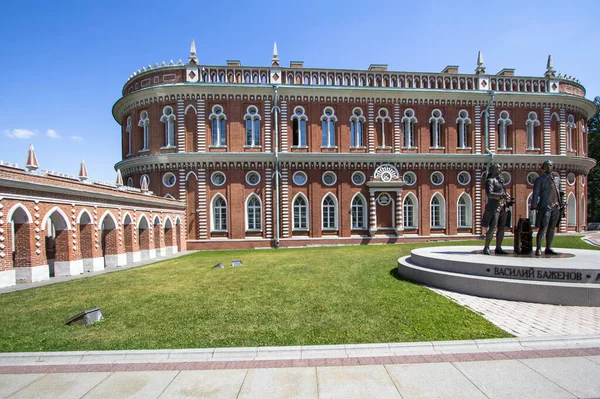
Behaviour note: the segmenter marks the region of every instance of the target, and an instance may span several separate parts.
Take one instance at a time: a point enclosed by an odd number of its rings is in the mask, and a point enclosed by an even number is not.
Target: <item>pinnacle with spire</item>
[[[279,60],[277,46],[275,41],[274,44],[272,60],[272,66],[280,67],[280,62]]]
[[[117,169],[117,172],[115,185],[119,188],[123,186],[123,182],[122,175],[120,169]]]
[[[82,182],[88,179],[88,175],[87,168],[83,159],[82,160],[80,166],[79,174],[79,178]]]
[[[478,51],[477,63],[477,67],[475,71],[476,74],[485,74],[486,68],[484,65],[483,56],[481,50]]]
[[[32,173],[36,171],[39,167],[38,161],[35,152],[33,145],[34,144],[30,144],[27,157],[26,163],[26,167],[30,173]]]
[[[548,57],[547,64],[547,68],[544,76],[547,77],[555,77],[556,73],[556,70],[554,69],[552,56],[550,54]]]
[[[141,188],[142,193],[148,193],[148,184],[146,176],[143,176],[142,178],[141,185],[140,190]]]
[[[195,41],[196,40],[192,39],[190,49],[190,54],[188,58],[189,59],[189,63],[192,64],[196,65],[198,64],[198,60],[196,50]]]

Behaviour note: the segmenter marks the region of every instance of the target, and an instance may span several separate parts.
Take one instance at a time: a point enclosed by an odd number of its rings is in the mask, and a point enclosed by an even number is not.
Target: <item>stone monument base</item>
[[[506,255],[482,255],[480,247],[466,246],[447,246],[422,248],[411,251],[411,255],[398,259],[398,272],[400,276],[419,283],[453,291],[482,297],[561,305],[600,306],[600,252],[591,250],[563,249],[555,249],[557,256],[545,255],[538,257],[534,255],[519,255],[511,251]]]

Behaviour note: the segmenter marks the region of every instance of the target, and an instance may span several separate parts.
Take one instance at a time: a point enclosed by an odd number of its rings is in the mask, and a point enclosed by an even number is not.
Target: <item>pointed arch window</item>
[[[246,219],[247,223],[246,227],[247,231],[262,231],[262,208],[260,199],[254,194],[253,194],[248,197],[246,207]]]
[[[300,193],[293,201],[293,231],[304,231],[308,230],[308,202],[306,198]]]
[[[246,129],[246,146],[257,147],[261,145],[261,117],[256,106],[250,105],[252,106],[247,107],[246,113],[244,117]]]
[[[540,135],[535,133],[540,125],[539,119],[538,121],[537,113],[532,111],[533,112],[529,112],[527,121],[526,122],[526,132],[527,146],[527,150],[540,150],[536,146],[537,136]]]
[[[418,210],[418,203],[416,198],[411,192],[404,198],[403,207],[403,224],[405,228],[418,228],[418,220],[417,216]]]
[[[570,192],[567,202],[567,224],[569,227],[573,227],[577,225],[576,209],[577,205],[575,197],[572,192],[571,194]]]
[[[133,155],[132,154],[132,120],[130,115],[127,119],[126,126],[126,130],[128,146],[128,151],[126,155],[127,156]]]
[[[292,136],[293,134],[292,143],[292,147],[306,147],[307,139],[307,117],[305,114],[305,109],[301,106],[296,106],[294,109],[294,114],[291,118],[292,122]]]
[[[223,107],[219,105],[214,105],[212,108],[212,112],[209,116],[211,123],[212,142],[211,146],[218,147],[226,147],[226,122],[227,118],[225,113]]]
[[[221,195],[217,194],[213,200],[212,207],[212,230],[218,232],[227,232],[227,204],[225,199]]]
[[[335,125],[337,118],[334,113],[334,109],[331,107],[326,107],[321,118],[322,136],[322,147],[336,147],[335,138]]]
[[[459,111],[458,117],[456,121],[457,125],[457,129],[458,139],[457,148],[462,149],[470,149],[469,142],[470,144],[470,130],[471,120],[467,111],[463,109]]]
[[[366,229],[366,214],[367,216],[366,207],[366,201],[364,197],[359,193],[354,196],[352,201],[351,208],[351,212],[352,230],[362,230]]]
[[[441,228],[445,227],[445,202],[443,197],[439,193],[433,194],[430,204],[430,222],[432,228]]]
[[[141,151],[148,151],[149,149],[149,124],[150,122],[147,111],[142,111],[140,114],[140,119],[137,126],[142,127],[142,139],[143,147]]]
[[[429,120],[430,126],[430,139],[431,147],[435,149],[444,148],[442,145],[443,140],[442,139],[442,125],[446,122],[442,116],[442,112],[438,109],[434,109]]]
[[[386,108],[382,108],[378,110],[378,115],[376,119],[379,132],[378,133],[379,139],[378,143],[380,148],[387,148],[391,147],[386,143],[386,135],[389,130],[389,126],[392,121]]]
[[[163,148],[173,148],[175,141],[175,122],[176,118],[171,106],[165,106],[163,109],[163,113],[160,120],[165,126],[165,144]]]
[[[415,132],[414,131],[417,121],[414,110],[409,108],[404,111],[404,115],[402,119],[403,144],[403,148],[410,149],[416,148]]]
[[[472,203],[471,199],[468,194],[464,193],[459,197],[457,206],[458,226],[460,228],[468,227],[472,227]]]
[[[364,140],[363,127],[366,120],[364,116],[361,108],[357,107],[353,111],[350,120],[350,135],[351,147],[358,148],[364,147]]]
[[[510,150],[511,148],[508,144],[512,142],[512,138],[510,136],[509,127],[513,126],[512,125],[512,121],[508,111],[501,111],[499,116],[498,123],[498,149],[503,150]]]
[[[567,122],[566,127],[567,125],[567,151],[568,151],[572,152],[576,150],[573,147],[573,131],[576,130],[576,126],[575,119],[573,115],[568,115]]]
[[[338,225],[337,222],[337,200],[332,194],[328,194],[323,198],[322,205],[322,226],[323,230],[337,230]]]

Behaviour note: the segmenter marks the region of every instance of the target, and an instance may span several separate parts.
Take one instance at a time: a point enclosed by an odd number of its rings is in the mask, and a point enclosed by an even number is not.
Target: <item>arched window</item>
[[[301,106],[296,106],[294,109],[294,114],[291,118],[292,122],[292,146],[297,147],[306,147],[307,137],[307,117],[305,114],[305,109]]]
[[[387,109],[381,108],[378,112],[378,117],[375,119],[378,123],[378,130],[379,128],[378,136],[379,140],[378,141],[379,147],[384,148],[390,147],[386,143],[386,133],[389,129],[388,126],[392,121],[390,117]]]
[[[539,150],[539,148],[536,148],[536,128],[540,126],[540,123],[537,117],[536,112],[529,112],[527,121],[526,122],[527,150]]]
[[[432,197],[430,204],[430,222],[432,228],[441,228],[445,227],[445,202],[443,197],[439,193],[435,193]]]
[[[567,206],[567,222],[569,227],[573,227],[576,226],[577,222],[576,207],[576,201],[575,196],[571,192],[568,197]]]
[[[160,119],[161,122],[165,124],[165,146],[163,147],[169,148],[174,147],[175,139],[174,141],[175,133],[175,126],[174,128],[176,118],[172,107],[168,106],[163,108],[163,113]]]
[[[470,197],[467,193],[463,193],[459,198],[457,206],[458,226],[459,228],[468,227],[472,227],[472,202]]]
[[[337,117],[335,116],[334,111],[332,107],[326,107],[323,114],[321,118],[322,126],[322,147],[335,147],[335,122],[337,121]]]
[[[366,201],[364,197],[358,192],[354,197],[352,201],[351,208],[351,219],[352,229],[361,230],[366,229],[366,217],[367,213],[366,210]]]
[[[444,118],[442,117],[442,113],[439,109],[435,109],[432,111],[432,115],[429,121],[430,125],[430,129],[431,147],[434,148],[442,148],[442,134],[441,130],[442,126],[445,122]]]
[[[359,148],[364,147],[364,143],[363,126],[366,119],[363,115],[363,112],[361,108],[356,107],[353,111],[352,115],[350,119],[350,135],[351,147]]]
[[[509,134],[509,128],[512,124],[508,111],[501,111],[499,116],[498,123],[498,149],[506,150],[511,149],[509,144],[513,141]]]
[[[576,128],[576,125],[575,120],[573,115],[568,115],[566,127],[567,127],[567,151],[576,151],[573,147],[573,132]]]
[[[222,232],[227,230],[227,204],[225,199],[218,193],[213,199],[212,204],[212,231]]]
[[[298,194],[293,202],[293,230],[298,231],[304,231],[308,230],[308,202],[306,198],[302,194]]]
[[[126,126],[126,130],[128,145],[128,151],[126,155],[127,156],[133,155],[132,154],[132,120],[130,115],[127,119]]]
[[[261,133],[260,131],[261,127],[260,125],[261,117],[258,113],[258,108],[252,105],[247,108],[246,113],[244,117],[246,129],[246,146],[256,147],[261,145]]]
[[[322,205],[322,226],[323,230],[337,230],[337,200],[333,194],[328,194],[323,198]]]
[[[415,134],[414,129],[416,123],[418,122],[416,118],[413,110],[409,108],[404,111],[404,115],[402,119],[403,143],[403,148],[416,148]]]
[[[142,127],[143,141],[142,139],[143,145],[143,147],[141,151],[147,151],[149,148],[149,122],[150,122],[147,111],[142,111],[140,114],[140,119],[137,126]]]
[[[404,199],[403,206],[403,223],[405,228],[414,228],[418,227],[418,203],[416,198],[413,193],[409,193]]]
[[[254,193],[248,197],[246,205],[246,219],[247,223],[246,227],[247,231],[262,231],[262,209],[260,200]]]
[[[225,114],[222,106],[218,105],[214,105],[212,108],[212,112],[209,116],[210,121],[211,119],[212,146],[221,147],[226,146],[226,122],[227,118]]]
[[[458,117],[456,121],[457,125],[458,143],[457,147],[463,149],[469,149],[470,147],[469,142],[470,144],[470,131],[471,119],[469,118],[468,111],[463,109],[459,111]]]
[[[582,194],[581,197],[580,216],[581,214],[581,224],[582,226],[586,226],[586,204],[585,195]]]

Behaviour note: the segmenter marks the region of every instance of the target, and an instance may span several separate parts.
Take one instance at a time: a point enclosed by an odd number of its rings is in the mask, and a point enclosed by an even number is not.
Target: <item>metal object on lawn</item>
[[[237,267],[242,265],[242,261],[240,260],[232,260],[232,265],[233,267]]]
[[[220,262],[218,263],[211,268],[213,269],[223,269],[224,267],[224,265]]]
[[[78,314],[73,316],[66,321],[66,325],[86,325],[94,323],[103,320],[100,306],[92,309],[86,310]]]

